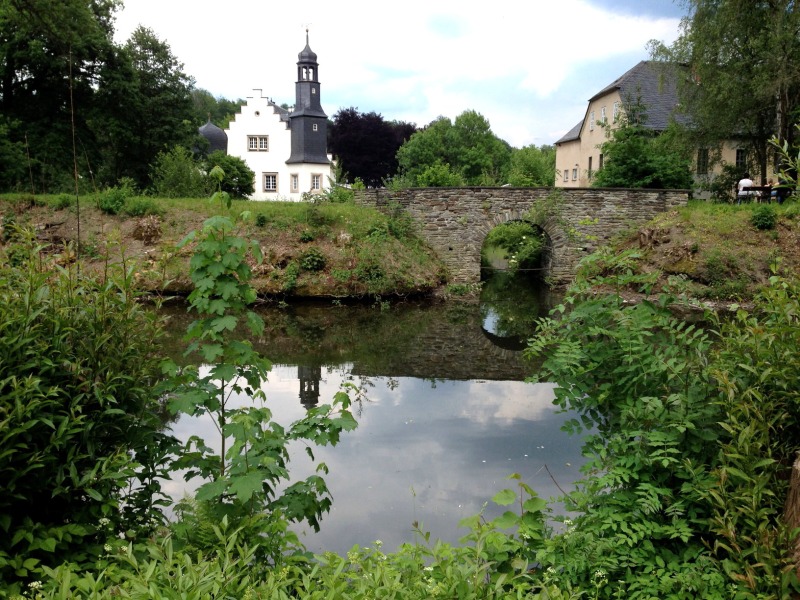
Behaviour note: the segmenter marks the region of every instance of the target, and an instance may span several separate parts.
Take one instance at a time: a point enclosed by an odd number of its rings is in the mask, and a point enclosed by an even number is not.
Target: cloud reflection
[[[298,528],[310,550],[344,552],[355,544],[368,545],[381,538],[387,551],[413,539],[412,522],[419,521],[436,538],[454,542],[467,532],[457,527],[459,519],[478,513],[498,490],[512,485],[505,478],[516,472],[544,498],[559,495],[558,489],[544,469],[545,463],[562,488],[568,489],[577,476],[581,462],[580,441],[559,430],[567,415],[558,415],[551,403],[553,385],[503,381],[450,381],[434,382],[411,378],[370,378],[366,401],[360,405],[359,428],[343,435],[337,447],[315,449],[316,458],[331,469],[326,479],[333,496],[333,509],[322,519],[322,531],[317,534]],[[304,415],[299,396],[300,383],[295,366],[275,366],[264,389],[275,420],[286,425]],[[180,439],[199,434],[213,447],[217,434],[211,419],[183,418],[172,427]],[[320,402],[328,403],[346,379],[347,368],[321,369]],[[314,473],[315,466],[299,446],[292,449],[291,475],[297,480]],[[166,487],[177,498],[191,488],[181,480]]]

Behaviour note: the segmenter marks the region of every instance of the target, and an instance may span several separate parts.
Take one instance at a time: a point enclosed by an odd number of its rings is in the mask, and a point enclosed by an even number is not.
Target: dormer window
[[[318,131],[318,124],[316,123],[314,123],[312,127],[313,131]]]

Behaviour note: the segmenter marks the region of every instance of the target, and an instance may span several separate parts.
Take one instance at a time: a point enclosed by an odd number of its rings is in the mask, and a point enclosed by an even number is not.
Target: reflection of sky
[[[560,494],[545,468],[545,464],[562,488],[568,489],[577,477],[581,462],[580,441],[559,430],[566,416],[556,414],[552,401],[552,385],[517,382],[473,381],[430,381],[408,378],[393,379],[373,378],[366,390],[368,399],[362,403],[356,431],[345,433],[335,448],[315,448],[316,457],[331,469],[326,479],[333,497],[332,511],[322,518],[322,530],[317,535],[307,531],[303,539],[310,550],[344,552],[355,544],[369,545],[379,538],[390,551],[403,541],[413,541],[412,522],[419,521],[435,540],[457,541],[467,530],[457,528],[459,519],[478,513],[498,490],[514,486],[504,478],[516,472],[545,499]],[[303,415],[296,366],[274,366],[265,389],[275,420],[287,425]],[[174,433],[183,440],[193,434],[203,436],[212,447],[216,434],[213,423],[184,418],[174,426]],[[320,402],[329,402],[343,380],[341,367],[322,371]],[[291,475],[298,480],[313,473],[314,466],[299,446],[292,453]],[[188,486],[182,481],[171,482],[167,488],[173,496],[180,496]]]

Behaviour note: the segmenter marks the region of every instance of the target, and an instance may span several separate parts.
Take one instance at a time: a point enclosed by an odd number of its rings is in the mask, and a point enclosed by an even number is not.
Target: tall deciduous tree
[[[225,129],[244,103],[243,99],[235,100],[229,100],[222,97],[215,97],[209,91],[202,89],[193,89],[191,92],[192,103],[194,115],[194,122],[200,127],[210,118],[213,123],[220,128]]]
[[[655,56],[689,66],[691,75],[680,88],[683,105],[693,119],[692,134],[700,141],[705,143],[734,138],[748,145],[759,164],[762,178],[766,177],[768,160],[768,140],[774,135],[791,142],[794,135],[793,125],[800,115],[800,5],[794,0],[685,0],[690,14],[682,21],[680,37],[669,47],[655,43],[653,50]]]
[[[555,183],[555,175],[556,171],[555,162],[555,147],[548,145],[537,147],[533,144],[519,149],[513,149],[511,155],[510,169],[507,182],[514,187],[552,187]]]
[[[386,122],[381,115],[374,112],[360,114],[357,108],[351,107],[346,109],[341,109],[334,115],[333,120],[328,129],[329,139],[329,148],[335,157],[347,181],[352,183],[359,178],[366,186],[375,187],[382,185],[385,179],[395,174],[398,166],[396,155],[399,148],[416,130],[415,125],[402,122]]]
[[[49,191],[67,186],[73,169],[72,135],[73,107],[77,149],[81,157],[78,168],[85,173],[87,163],[92,161],[93,137],[87,123],[92,110],[94,91],[98,83],[103,62],[113,44],[113,15],[120,5],[119,0],[1,0],[0,5],[0,107],[10,123],[9,138],[13,144],[27,140],[37,191]]]
[[[134,177],[140,185],[146,185],[148,181],[149,166],[158,153],[178,144],[191,146],[196,133],[196,126],[192,121],[193,114],[191,93],[195,81],[183,71],[183,64],[174,56],[168,43],[159,39],[151,29],[140,26],[132,34],[124,48],[133,68],[134,98],[127,121],[131,128],[129,158],[134,168]]]
[[[605,159],[603,168],[593,174],[593,187],[605,187],[671,189],[689,189],[692,185],[689,155],[672,128],[664,132],[656,132],[646,126],[647,116],[647,108],[638,97],[623,100],[623,107],[616,127],[603,123],[607,133],[607,141],[601,145],[601,151]]]
[[[423,185],[420,176],[435,165],[446,165],[455,173],[460,175],[465,185],[495,185],[503,183],[508,171],[511,149],[508,144],[494,135],[487,120],[476,111],[465,111],[452,122],[447,117],[439,117],[422,130],[414,134],[399,150],[397,154],[401,175],[409,185],[416,186]]]

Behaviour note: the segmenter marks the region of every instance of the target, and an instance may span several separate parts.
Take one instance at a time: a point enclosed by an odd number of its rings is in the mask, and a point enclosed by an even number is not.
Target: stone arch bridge
[[[401,207],[420,224],[420,234],[433,248],[449,269],[450,282],[469,283],[480,281],[480,253],[485,237],[496,226],[513,220],[525,220],[530,211],[538,206],[546,216],[539,225],[546,235],[547,245],[543,260],[544,273],[554,285],[566,284],[573,278],[579,259],[602,245],[613,235],[625,229],[645,223],[658,214],[687,204],[689,190],[664,190],[585,188],[570,188],[554,190],[550,188],[487,188],[419,188],[399,190],[377,189],[356,191],[356,203],[387,211]]]

